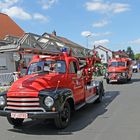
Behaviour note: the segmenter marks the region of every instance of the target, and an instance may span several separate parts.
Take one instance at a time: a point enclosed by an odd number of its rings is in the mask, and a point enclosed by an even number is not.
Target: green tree
[[[140,60],[140,53],[137,53],[137,55],[136,53],[134,57],[136,60]]]
[[[131,46],[127,47],[126,53],[128,54],[129,58],[134,59],[134,53],[131,47],[129,47]]]

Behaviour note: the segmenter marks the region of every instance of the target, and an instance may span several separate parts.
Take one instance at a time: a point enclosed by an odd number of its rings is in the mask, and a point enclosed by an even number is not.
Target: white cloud
[[[13,18],[16,18],[22,20],[30,20],[32,19],[37,20],[43,22],[41,21],[46,21],[48,20],[47,17],[39,13],[35,13],[31,14],[25,11],[23,8],[16,6],[14,5],[18,4],[19,0],[3,0],[5,1],[0,1],[0,12],[4,13],[8,15]]]
[[[84,31],[80,34],[85,37],[91,36],[96,37],[107,36],[111,36],[113,34],[110,32],[99,33],[95,33],[88,31]]]
[[[93,27],[102,27],[106,26],[109,22],[106,20],[101,20],[101,21],[93,23]]]
[[[39,20],[37,21],[42,22],[43,20],[43,22],[48,20],[49,19],[45,16],[39,13],[36,13],[32,14],[32,15],[24,11],[22,8],[14,6],[14,7],[9,8],[5,9],[7,8],[3,9],[3,11],[2,12],[10,16],[10,17],[17,18],[23,20],[32,20],[30,19]]]
[[[19,2],[19,0],[2,0],[4,1],[0,1],[0,8],[1,10],[5,8],[7,8]]]
[[[112,8],[114,13],[119,13],[124,12],[130,10],[130,5],[129,4],[115,3],[113,5],[112,3]]]
[[[94,11],[102,13],[112,13],[116,14],[114,13],[119,13],[124,12],[130,10],[130,5],[128,4],[122,3],[118,3],[104,2],[100,0],[96,0],[96,1],[87,2],[85,5],[87,10],[90,11]]]
[[[35,13],[33,16],[34,19],[36,20],[47,21],[49,19],[47,17],[39,13]]]
[[[2,12],[10,16],[11,17],[17,18],[23,20],[28,20],[32,18],[32,17],[29,13],[25,12],[22,8],[14,6],[13,7],[2,9]]]
[[[50,8],[55,4],[56,4],[58,0],[39,0],[39,2],[42,6],[42,8],[46,10]]]
[[[111,36],[113,34],[110,32],[106,32],[102,33],[93,33],[93,36],[97,37],[106,36]]]
[[[28,20],[32,18],[30,14],[25,11],[20,7],[15,6],[15,4],[16,4],[20,1],[18,0],[2,0],[4,1],[0,1],[0,12],[4,13],[10,16],[10,17],[17,18],[23,20]]]
[[[92,35],[92,32],[88,31],[83,31],[81,34],[82,36],[87,37]]]
[[[98,1],[94,1],[92,2],[87,2],[86,5],[86,9],[89,11],[103,11],[107,10],[109,5]]]
[[[107,39],[102,39],[104,40],[98,40],[93,43],[96,45],[105,45],[111,42]]]
[[[128,42],[129,44],[136,45],[140,45],[140,37],[139,39],[133,40]]]

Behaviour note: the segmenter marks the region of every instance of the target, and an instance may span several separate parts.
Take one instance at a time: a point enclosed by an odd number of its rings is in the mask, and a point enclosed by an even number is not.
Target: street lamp
[[[84,31],[80,34],[85,37],[86,37],[86,44],[88,50],[89,44],[89,37],[93,35],[93,33],[89,31]]]
[[[87,41],[86,45],[87,43],[87,49],[89,45],[89,43],[88,43],[90,35],[87,35],[86,38],[86,43]]]
[[[86,36],[87,45],[87,49],[89,46],[89,37],[93,35],[92,34],[90,31]]]

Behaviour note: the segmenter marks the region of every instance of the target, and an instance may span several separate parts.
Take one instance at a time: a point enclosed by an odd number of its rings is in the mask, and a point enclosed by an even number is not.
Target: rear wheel
[[[127,79],[127,82],[131,81],[131,77]]]
[[[104,88],[102,83],[100,83],[98,88],[97,91],[99,96],[97,100],[96,99],[96,103],[98,103],[102,102],[102,98],[104,94]]]
[[[68,126],[68,125],[70,121],[71,111],[70,105],[67,101],[64,105],[63,109],[59,115],[59,117],[55,118],[54,123],[55,121],[55,124],[58,129],[62,129]]]
[[[24,119],[15,119],[8,116],[7,119],[10,124],[16,126],[22,126],[23,122]]]

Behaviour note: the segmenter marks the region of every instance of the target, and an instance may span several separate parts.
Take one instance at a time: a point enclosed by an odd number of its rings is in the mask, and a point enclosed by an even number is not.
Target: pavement
[[[79,110],[75,112],[72,117],[71,122],[67,128],[61,130],[57,130],[54,125],[52,121],[40,120],[32,120],[34,121],[29,120],[25,121],[22,127],[18,128],[13,128],[7,121],[5,117],[0,117],[0,139],[9,140],[66,140],[121,140],[140,140],[140,73],[135,73],[137,74],[133,74],[132,80],[128,83],[122,84],[106,84],[104,79],[105,95],[103,98],[103,102],[99,104],[90,104],[85,106]],[[100,78],[102,77],[97,77]]]

